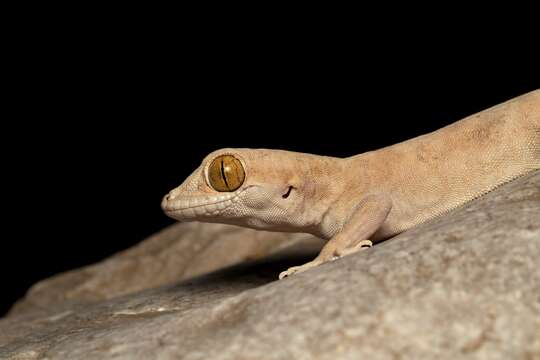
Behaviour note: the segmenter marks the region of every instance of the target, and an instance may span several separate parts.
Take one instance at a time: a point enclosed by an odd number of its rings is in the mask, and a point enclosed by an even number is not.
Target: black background
[[[222,147],[252,147],[275,148],[337,156],[349,156],[425,133],[513,97],[538,88],[537,57],[523,54],[522,48],[502,38],[480,39],[472,50],[428,38],[420,44],[412,41],[417,34],[398,34],[376,39],[366,33],[351,37],[312,31],[276,32],[276,27],[253,33],[250,28],[224,27],[213,28],[176,26],[176,22],[153,21],[148,27],[122,26],[103,31],[100,24],[91,22],[72,33],[73,25],[51,26],[45,31],[34,31],[24,36],[26,41],[18,43],[10,73],[15,78],[7,97],[14,109],[3,132],[4,176],[10,183],[5,190],[4,226],[0,270],[2,285],[0,315],[36,281],[63,271],[91,264],[140,241],[173,221],[163,215],[159,205],[162,196],[187,176],[207,153]],[[504,42],[507,52],[521,56],[511,63],[493,46]]]

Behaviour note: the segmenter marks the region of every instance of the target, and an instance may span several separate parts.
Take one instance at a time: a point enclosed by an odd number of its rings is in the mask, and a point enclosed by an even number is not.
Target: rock
[[[89,303],[112,298],[142,290],[156,287],[203,274],[235,264],[262,258],[284,247],[289,247],[295,244],[302,249],[306,246],[313,254],[323,245],[323,241],[307,234],[291,234],[260,231],[219,224],[189,223],[178,223],[161,231],[135,246],[99,263],[61,274],[37,283],[29,290],[24,299],[16,303],[7,316],[30,312],[50,313],[52,309],[57,306],[64,308],[66,304]]]
[[[334,359],[457,359],[540,359],[540,170],[502,187],[444,216],[414,228],[372,248],[277,282],[279,271],[313,253],[319,244],[304,235],[264,234],[269,242],[276,235],[278,246],[254,243],[243,248],[240,240],[226,251],[218,251],[221,242],[244,236],[258,236],[248,230],[208,225],[176,225],[133,249],[115,256],[97,265],[68,273],[41,283],[0,323],[0,358],[13,359]],[[204,257],[205,245],[196,250],[195,244],[208,244],[217,248]],[[200,276],[191,276],[239,262],[243,263]],[[194,267],[203,257],[209,260],[203,267]],[[303,243],[312,245],[307,253],[302,252]],[[244,262],[255,254],[262,260]],[[221,253],[220,260],[212,263],[213,256]],[[160,276],[160,265],[166,270],[166,275]]]

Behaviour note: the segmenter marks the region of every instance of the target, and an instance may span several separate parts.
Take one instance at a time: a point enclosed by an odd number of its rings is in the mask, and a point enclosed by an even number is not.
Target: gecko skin
[[[280,274],[279,279],[363,249],[374,241],[386,239],[417,225],[447,212],[486,193],[503,184],[534,170],[540,169],[540,90],[536,90],[454,123],[431,133],[397,144],[344,159],[278,150],[256,149],[223,149],[210,153],[198,168],[178,187],[172,190],[162,201],[162,208],[168,216],[181,221],[216,222],[272,231],[305,232],[328,240],[318,256],[311,262],[288,269]]]

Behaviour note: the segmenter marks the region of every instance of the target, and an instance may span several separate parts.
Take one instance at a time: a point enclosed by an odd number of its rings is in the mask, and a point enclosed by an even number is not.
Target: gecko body
[[[513,179],[540,168],[540,90],[536,90],[468,117],[431,133],[377,150],[346,158],[338,158],[278,150],[258,149],[223,149],[210,153],[198,168],[180,185],[163,198],[162,207],[167,215],[181,221],[219,222],[272,231],[305,232],[328,240],[316,259],[306,264],[288,269],[280,274],[282,278],[363,249],[374,241],[386,239],[466,203]]]

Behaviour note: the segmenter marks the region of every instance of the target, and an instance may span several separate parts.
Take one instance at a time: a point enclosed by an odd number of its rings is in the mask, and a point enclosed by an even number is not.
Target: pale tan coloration
[[[196,221],[226,223],[267,230],[310,233],[329,240],[316,259],[304,265],[291,268],[280,274],[280,278],[296,273],[360,250],[376,241],[388,238],[451,210],[484,194],[501,185],[540,167],[540,89],[471,116],[431,133],[395,145],[343,159],[277,150],[255,149],[222,149],[208,155],[197,170],[181,185],[163,198],[162,207],[168,216],[183,221]],[[245,170],[245,181],[235,192],[217,192],[208,183],[208,166],[214,159],[225,154],[231,155],[240,160]]]

